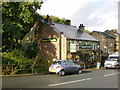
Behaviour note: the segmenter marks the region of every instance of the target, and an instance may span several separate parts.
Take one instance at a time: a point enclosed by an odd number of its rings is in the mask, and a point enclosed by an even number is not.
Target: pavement
[[[46,74],[18,74],[16,75],[1,75],[0,77],[19,77],[26,76],[30,76],[43,75],[48,75]],[[96,68],[83,69],[83,72],[86,71],[98,70],[105,69],[103,68],[99,68],[99,69],[95,67]]]

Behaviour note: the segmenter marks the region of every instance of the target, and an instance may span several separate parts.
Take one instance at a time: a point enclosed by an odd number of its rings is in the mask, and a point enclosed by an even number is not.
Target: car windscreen
[[[118,57],[108,57],[107,61],[117,61],[118,59]]]
[[[54,61],[53,64],[61,64],[61,61]]]

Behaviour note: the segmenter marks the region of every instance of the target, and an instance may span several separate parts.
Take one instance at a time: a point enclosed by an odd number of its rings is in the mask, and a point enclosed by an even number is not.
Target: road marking
[[[56,86],[66,84],[74,83],[84,81],[94,79],[92,78],[86,78],[88,79],[84,79],[73,81],[65,82],[56,84],[48,85],[51,86]]]
[[[113,75],[119,74],[120,72],[116,73],[115,73],[104,75],[104,77],[105,77]]]

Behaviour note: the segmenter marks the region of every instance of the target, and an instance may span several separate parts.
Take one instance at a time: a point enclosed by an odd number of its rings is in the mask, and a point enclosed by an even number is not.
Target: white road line
[[[56,86],[66,84],[74,83],[84,81],[94,79],[92,78],[86,78],[88,79],[84,79],[72,81],[66,82],[56,84],[48,85],[51,86]]]
[[[105,77],[113,75],[119,74],[120,72],[116,73],[115,73],[104,75],[104,77]]]

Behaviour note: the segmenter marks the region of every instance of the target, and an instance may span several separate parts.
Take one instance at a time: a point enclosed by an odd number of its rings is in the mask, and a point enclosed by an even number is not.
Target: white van
[[[117,52],[110,54],[107,59],[106,61],[105,59],[104,67],[107,68],[120,68],[120,56],[118,52]]]

